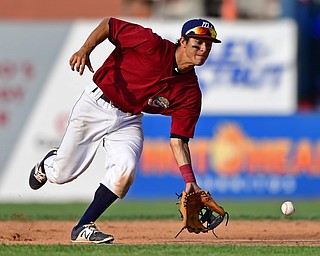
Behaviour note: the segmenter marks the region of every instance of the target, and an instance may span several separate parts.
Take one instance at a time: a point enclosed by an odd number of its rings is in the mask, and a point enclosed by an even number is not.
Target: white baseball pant
[[[123,112],[101,98],[102,92],[92,81],[84,90],[77,101],[72,110],[65,133],[56,155],[48,158],[44,162],[46,174],[49,182],[53,183],[62,184],[69,182],[75,179],[87,169],[93,160],[102,139],[104,140],[103,146],[106,157],[105,164],[106,173],[101,183],[111,190],[115,194],[120,198],[124,198],[135,178],[138,164],[142,151],[144,137],[142,127],[142,119],[143,114],[134,115]]]

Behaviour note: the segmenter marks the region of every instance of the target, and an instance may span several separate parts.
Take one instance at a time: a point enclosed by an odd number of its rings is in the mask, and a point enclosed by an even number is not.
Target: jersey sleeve
[[[201,109],[201,92],[198,87],[194,87],[195,89],[185,94],[184,102],[180,105],[181,106],[172,113],[171,129],[170,133],[184,137],[190,138],[194,137],[195,128],[200,115]]]
[[[145,28],[137,24],[132,23],[114,18],[111,18],[109,22],[110,30],[109,40],[117,47],[125,50],[125,48],[135,48],[136,51],[146,53],[154,51],[157,45],[161,43],[162,39],[160,36],[152,32],[151,28]]]
[[[172,116],[171,124],[171,129],[170,133],[184,137],[190,138],[194,137],[195,128],[200,115],[202,102],[202,93],[199,87],[195,73],[191,73],[189,74],[178,78],[182,81],[181,85],[179,82],[179,89],[175,98],[176,106],[172,106],[171,118]],[[176,84],[173,88],[177,88]]]
[[[195,129],[197,122],[199,118],[199,115],[194,115],[190,116],[184,114],[180,116],[174,115],[172,117],[171,125],[171,129],[170,133],[172,134],[179,135],[183,137],[189,138],[193,138],[194,136]]]

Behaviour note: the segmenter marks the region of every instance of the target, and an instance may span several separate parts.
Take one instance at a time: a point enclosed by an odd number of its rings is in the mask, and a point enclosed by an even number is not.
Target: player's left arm
[[[76,70],[81,76],[85,70],[85,66],[87,66],[92,73],[94,72],[89,57],[94,48],[108,38],[110,33],[110,29],[109,22],[110,18],[104,18],[100,23],[91,33],[86,40],[80,49],[72,55],[69,61],[70,66],[73,71]]]
[[[186,192],[187,193],[196,192],[201,190],[201,188],[197,185],[192,168],[190,151],[189,146],[187,141],[181,138],[175,137],[171,137],[170,140],[170,146],[172,150],[174,156],[178,165],[185,182],[186,186],[185,190]]]

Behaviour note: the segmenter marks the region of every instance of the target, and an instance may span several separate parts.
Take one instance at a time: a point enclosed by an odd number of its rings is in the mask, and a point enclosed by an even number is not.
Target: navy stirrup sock
[[[99,188],[96,190],[95,195],[93,200],[87,209],[84,214],[75,228],[77,228],[83,225],[88,224],[91,222],[95,222],[103,213],[118,197],[105,186],[101,184],[100,184]]]

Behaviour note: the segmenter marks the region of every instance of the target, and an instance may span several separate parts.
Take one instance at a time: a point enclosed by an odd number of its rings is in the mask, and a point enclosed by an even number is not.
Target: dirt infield
[[[320,246],[320,222],[312,221],[295,221],[291,220],[275,221],[245,221],[231,220],[227,226],[221,226],[216,229],[217,239],[211,232],[204,234],[191,234],[184,230],[177,238],[174,238],[177,233],[180,229],[180,221],[134,221],[126,222],[122,221],[98,222],[97,224],[101,230],[107,233],[113,234],[115,238],[114,244],[188,244],[235,245],[297,245]],[[33,222],[7,221],[2,221],[0,224],[1,233],[0,238],[0,244],[70,244],[70,232],[75,222],[55,221],[37,221]]]

